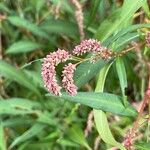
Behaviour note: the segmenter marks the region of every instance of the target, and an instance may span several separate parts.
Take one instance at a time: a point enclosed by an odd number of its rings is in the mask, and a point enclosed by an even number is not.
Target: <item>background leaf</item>
[[[92,150],[88,144],[86,140],[83,132],[80,127],[79,127],[76,125],[74,125],[74,126],[70,128],[69,133],[69,138],[73,141],[85,147],[89,150]]]
[[[79,36],[78,29],[76,25],[74,23],[66,21],[67,20],[51,20],[53,19],[49,20],[41,25],[41,28],[48,33],[52,33],[51,34],[53,33],[61,35],[66,35],[74,39],[76,39],[77,36]]]
[[[34,50],[42,48],[42,45],[38,44],[34,42],[28,41],[19,41],[13,44],[6,50],[6,54],[12,54],[25,53],[30,52]]]
[[[9,22],[15,26],[26,29],[27,30],[31,32],[35,35],[43,38],[49,39],[48,35],[41,29],[36,25],[23,18],[21,18],[17,16],[10,16],[7,18]]]
[[[10,148],[12,148],[20,143],[30,139],[34,136],[36,136],[39,132],[40,134],[41,130],[44,130],[42,129],[46,126],[42,124],[37,123],[39,124],[35,124],[28,130],[22,135],[16,138],[10,146]]]
[[[95,18],[96,14],[96,13],[98,10],[100,3],[102,0],[93,0],[93,5],[91,10],[90,15],[88,22],[87,27],[92,23],[94,18]]]
[[[20,70],[18,70],[5,62],[0,60],[0,75],[1,75],[9,79],[16,81],[17,83],[22,85],[29,89],[38,94],[38,90],[36,88],[31,82],[31,80],[26,77],[28,76],[24,76],[26,75]]]
[[[0,149],[2,150],[6,150],[6,142],[4,130],[2,123],[1,121],[0,123]]]
[[[149,150],[150,148],[150,143],[142,142],[144,143],[136,143],[135,146],[137,149],[138,150]]]

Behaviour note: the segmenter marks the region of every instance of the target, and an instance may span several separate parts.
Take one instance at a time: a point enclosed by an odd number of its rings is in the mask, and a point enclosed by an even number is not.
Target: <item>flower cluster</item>
[[[62,85],[67,92],[71,94],[70,95],[74,96],[75,95],[77,94],[77,86],[74,85],[73,75],[76,68],[76,65],[71,63],[69,63],[69,64],[65,66],[63,71],[62,74],[63,78],[62,81]]]
[[[96,41],[98,40],[93,39],[89,39],[87,40],[83,40],[79,45],[75,46],[74,51],[73,49],[73,54],[77,55],[79,55],[77,56],[82,55],[89,52],[100,52],[103,48],[100,43],[101,42]]]
[[[59,64],[61,62],[63,62],[67,60],[70,56],[68,52],[67,51],[58,49],[56,52],[51,53],[44,58],[44,61],[42,65],[42,76],[44,83],[45,87],[47,88],[49,92],[53,93],[55,95],[61,95],[60,91],[61,89],[61,87],[57,84],[56,75],[55,66]]]
[[[76,8],[75,13],[76,20],[78,25],[79,31],[81,38],[82,39],[83,39],[85,35],[84,34],[84,28],[83,21],[84,17],[83,19],[83,13],[82,6],[78,0],[71,0],[72,3],[75,7]]]
[[[136,138],[136,133],[132,131],[135,131],[133,129],[129,129],[126,134],[125,138],[124,139],[123,145],[128,149],[131,148],[134,142],[135,136]]]
[[[70,55],[67,51],[59,49],[55,52],[51,53],[44,58],[44,61],[42,65],[42,76],[44,83],[45,87],[47,88],[49,92],[55,95],[61,95],[61,90],[62,88],[63,87],[69,94],[73,96],[77,94],[77,87],[74,83],[73,77],[75,69],[77,64],[75,64],[69,63],[69,64],[64,66],[62,73],[62,83],[62,87],[59,84],[57,83],[56,76],[56,72],[55,68],[59,63],[64,62],[73,57],[73,55]],[[78,45],[77,45],[73,51],[73,54],[78,55],[78,56],[88,52],[93,52],[98,59],[100,58],[105,59],[105,60],[110,58],[111,56],[111,51],[101,45],[99,41],[92,39],[88,39],[90,40],[84,40]],[[94,60],[91,56],[91,61]],[[79,65],[82,61],[78,63]]]

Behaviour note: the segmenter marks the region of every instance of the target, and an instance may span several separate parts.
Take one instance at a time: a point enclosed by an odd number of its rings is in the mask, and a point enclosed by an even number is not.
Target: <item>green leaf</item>
[[[136,143],[135,146],[137,149],[138,150],[150,150],[150,143],[142,142],[140,143]]]
[[[127,80],[125,66],[123,61],[122,58],[118,57],[116,60],[116,67],[120,82],[122,93],[125,94],[124,92],[126,92],[124,90],[127,86]]]
[[[90,16],[88,22],[87,27],[92,23],[96,15],[96,13],[99,7],[99,5],[101,1],[102,0],[93,0],[93,6],[90,8],[92,8],[90,14]]]
[[[122,150],[126,150],[121,144],[116,141],[112,135],[111,130],[110,132],[109,126],[105,113],[103,111],[95,110],[94,111],[94,115],[96,126],[101,138],[102,138],[102,140],[108,144],[115,146],[121,149]]]
[[[124,49],[125,47],[126,49],[127,44],[129,44],[133,41],[138,40],[140,35],[138,34],[140,33],[127,33],[129,34],[125,34],[125,35],[120,37],[120,38],[113,42],[113,45],[112,43],[111,48],[115,51],[120,51]]]
[[[1,60],[0,61],[0,75],[1,75],[11,80],[15,81],[19,84],[22,85],[32,91],[38,94],[39,94],[39,93],[35,86],[33,85],[31,80],[26,76],[25,76],[24,72],[23,72],[20,70],[13,67],[5,62]]]
[[[125,95],[125,88],[127,88],[127,80],[125,66],[123,61],[122,58],[118,57],[116,61],[116,68],[120,83],[121,89],[122,92],[124,105],[126,106],[127,102],[127,100],[125,99],[127,99]]]
[[[34,24],[23,18],[21,18],[17,16],[10,16],[7,18],[9,22],[15,26],[23,28],[31,32],[35,35],[40,37],[43,38],[49,39],[49,37],[41,28]]]
[[[102,68],[98,77],[97,84],[95,90],[95,92],[103,92],[103,90],[105,82],[106,76],[110,68],[113,63],[113,60],[112,62],[107,64],[108,65],[104,65],[106,66]]]
[[[31,110],[37,108],[41,108],[40,104],[39,103],[34,101],[34,102],[30,100],[23,98],[16,98],[14,97],[12,98],[7,99],[3,100],[5,99],[0,99],[0,109],[2,109],[2,107],[9,106],[7,107],[22,109]]]
[[[42,45],[39,44],[34,42],[28,41],[19,41],[13,44],[6,50],[6,54],[12,54],[25,53],[30,52],[34,50],[42,48]]]
[[[89,150],[92,150],[88,144],[86,140],[83,132],[79,126],[75,125],[74,126],[70,128],[68,135],[71,140],[85,147]]]
[[[37,112],[33,110],[29,110],[19,109],[12,108],[10,107],[6,108],[6,106],[2,108],[1,106],[0,111],[0,115],[23,115],[32,114],[36,114]]]
[[[131,32],[132,32],[142,28],[150,28],[150,24],[137,24],[135,25],[131,25],[125,28],[119,30],[117,34],[114,35],[109,37],[104,43],[106,44],[104,45],[108,45],[106,46],[113,44],[117,39],[121,42],[119,39],[123,37],[123,35],[124,37],[126,33],[127,34],[133,36],[135,35],[131,35],[130,31]]]
[[[0,122],[0,150],[6,150],[6,141],[5,136],[4,133],[5,135],[3,125],[1,121]]]
[[[81,64],[78,66],[74,76],[75,83],[78,87],[79,88],[82,86],[95,76],[99,71],[103,66],[104,68],[104,66],[107,62],[108,61],[101,60],[95,63],[94,64],[89,62],[85,62]]]
[[[63,98],[69,101],[80,103],[91,107],[96,109],[100,109],[106,111],[121,115],[133,117],[135,117],[137,114],[136,110],[130,105],[129,104],[126,108],[122,103],[122,98],[116,95],[107,93],[103,93],[85,92],[77,92],[79,93],[75,96],[71,96],[65,93],[62,94],[61,98]],[[51,94],[47,94],[47,96],[52,96]]]
[[[46,125],[38,123],[37,123],[33,125],[30,129],[25,132],[23,132],[25,133],[15,139],[12,144],[11,144],[9,148],[11,149],[15,146],[27,140],[28,140],[37,135],[44,129]]]
[[[49,33],[54,33],[60,35],[60,34],[64,35],[64,34],[70,37],[75,39],[76,38],[79,36],[78,30],[77,26],[73,23],[68,21],[69,20],[52,20],[51,18],[51,20],[44,22],[41,26],[41,28],[45,31]]]
[[[78,147],[79,149],[79,145],[70,140],[66,139],[61,139],[56,143],[58,143],[64,146],[74,147]]]
[[[125,0],[121,10],[120,17],[117,16],[115,20],[116,21],[105,20],[101,25],[98,30],[97,35],[96,33],[96,37],[102,41],[104,41],[115,32],[117,31],[125,25],[126,23],[127,22],[131,19],[134,14],[143,4],[144,1],[145,3],[145,0],[135,0],[133,1],[129,0]],[[104,31],[104,26],[105,26],[105,30]],[[102,32],[103,34],[100,33]],[[104,25],[108,25],[106,26]]]
[[[148,1],[146,1],[144,2],[142,7],[145,13],[149,18],[150,16],[150,11]]]
[[[0,115],[22,115],[33,114],[37,116],[38,117],[36,121],[42,123],[50,125],[56,125],[57,123],[57,119],[54,119],[52,115],[46,111],[42,111],[42,107],[40,103],[34,101],[34,102],[30,100],[22,98],[10,98],[5,100],[1,99],[0,102]]]
[[[28,150],[26,149],[31,150],[39,150],[44,149],[42,150],[47,150],[54,146],[52,141],[48,142],[50,141],[44,142],[40,142],[42,141],[38,142],[38,141],[32,142],[28,141],[30,142],[25,142],[21,145],[22,146],[18,145],[18,149],[16,150]]]
[[[19,98],[11,98],[13,99],[4,100],[0,100],[0,115],[17,115],[32,114],[36,114],[36,111],[31,108],[34,107],[35,107],[36,109],[37,105],[28,100]]]
[[[99,134],[103,141],[109,144],[117,147],[123,150],[124,150],[123,146],[115,140],[110,130],[108,121],[107,120],[106,114],[103,111],[99,110],[95,110],[94,108],[93,113],[94,111],[94,119],[96,126],[97,129]],[[104,85],[106,78],[108,72],[110,68],[113,63],[113,62],[111,63],[106,65],[100,72],[96,87],[95,92],[103,92],[104,86]]]

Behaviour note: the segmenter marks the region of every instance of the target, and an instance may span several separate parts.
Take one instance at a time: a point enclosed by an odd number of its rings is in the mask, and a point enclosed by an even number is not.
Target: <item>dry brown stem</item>
[[[76,19],[79,29],[80,36],[81,40],[84,39],[84,35],[85,37],[84,32],[84,27],[83,18],[84,20],[83,14],[82,7],[78,0],[70,0],[73,5],[74,5],[76,10],[75,11],[75,15]]]

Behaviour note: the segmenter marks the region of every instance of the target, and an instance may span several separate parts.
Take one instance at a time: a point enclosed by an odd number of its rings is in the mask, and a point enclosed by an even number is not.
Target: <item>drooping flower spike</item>
[[[61,87],[57,84],[56,75],[55,66],[56,66],[61,62],[63,62],[67,60],[70,56],[68,52],[67,51],[58,49],[56,52],[51,53],[44,58],[44,61],[42,65],[42,76],[44,83],[45,87],[47,88],[49,92],[55,94],[53,95],[58,95],[60,96],[61,94],[60,89],[61,91]]]
[[[86,40],[83,40],[79,45],[75,46],[74,51],[73,49],[73,54],[77,55],[79,55],[77,56],[82,55],[89,52],[99,52],[103,49],[105,48],[103,47],[102,47],[101,43],[98,41],[94,39],[90,39]]]
[[[69,63],[69,64],[65,66],[63,71],[62,74],[63,79],[62,80],[62,85],[67,92],[71,95],[73,96],[77,94],[77,87],[74,83],[73,77],[75,69],[76,69],[76,65],[71,63]]]
[[[112,51],[105,47],[101,45],[101,44],[98,40],[92,39],[87,39],[89,40],[84,40],[78,45],[74,48],[73,53],[74,54],[78,56],[82,55],[86,53],[93,53],[93,57],[92,55],[90,62],[94,63],[98,60],[101,59],[105,60],[109,60],[112,56]]]

